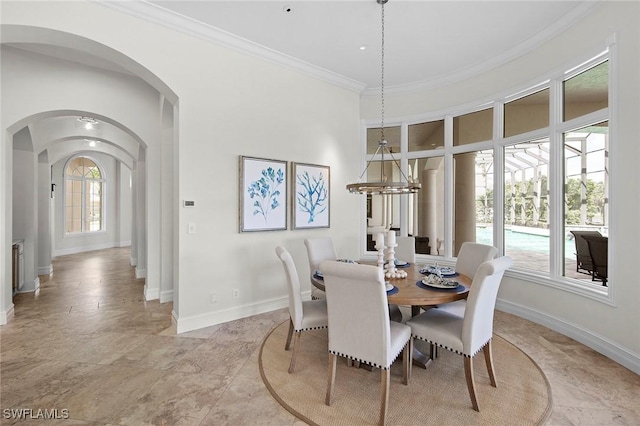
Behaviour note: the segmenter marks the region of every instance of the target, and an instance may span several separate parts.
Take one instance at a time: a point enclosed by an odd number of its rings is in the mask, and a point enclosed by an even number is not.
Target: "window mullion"
[[[553,79],[550,83],[550,159],[549,170],[550,192],[549,196],[550,202],[549,216],[550,242],[550,276],[556,278],[564,275],[564,231],[565,227],[564,172],[564,145],[562,132],[558,128],[562,121],[562,79]]]
[[[493,138],[494,142],[493,146],[494,164],[494,187],[493,202],[494,206],[493,213],[493,222],[494,226],[493,235],[494,246],[497,248],[500,255],[504,255],[504,222],[505,218],[504,209],[505,204],[504,187],[505,183],[504,146],[502,146],[504,122],[504,103],[500,102],[495,102],[494,106],[493,123]]]

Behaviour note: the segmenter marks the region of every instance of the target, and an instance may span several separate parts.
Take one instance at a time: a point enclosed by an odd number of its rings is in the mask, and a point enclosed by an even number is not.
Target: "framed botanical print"
[[[322,228],[326,228],[330,227],[330,168],[326,166],[298,163],[294,162],[292,166],[293,172],[293,200],[292,204],[293,218],[293,229]]]
[[[239,213],[240,219],[240,232],[282,230],[287,230],[287,189],[288,185],[287,176],[287,162],[283,161],[241,156],[240,161]]]

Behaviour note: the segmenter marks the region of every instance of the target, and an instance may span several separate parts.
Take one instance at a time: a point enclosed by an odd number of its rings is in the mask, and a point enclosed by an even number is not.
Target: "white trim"
[[[145,301],[156,300],[160,299],[160,290],[157,288],[152,289],[148,288],[147,284],[144,285],[144,290],[143,290],[145,298]],[[136,272],[137,274],[137,269]]]
[[[130,266],[136,266],[137,264],[137,258],[135,258],[131,256],[130,255],[129,263],[130,261]]]
[[[138,268],[137,265],[135,269],[136,279],[146,278],[146,269],[144,268]]]
[[[499,299],[496,304],[496,309],[512,314],[544,326],[564,335],[574,339],[579,342],[606,356],[614,361],[640,375],[640,354],[634,352],[613,342],[602,336],[598,335],[575,324],[570,323],[560,318],[520,305],[509,302],[503,301]]]
[[[131,246],[131,241],[129,240],[127,241],[122,241],[118,243],[117,242],[117,247],[127,247]]]
[[[52,273],[53,271],[53,265],[51,264],[47,265],[49,266],[39,267],[38,270],[38,275],[48,275]]]
[[[116,243],[102,243],[98,244],[86,246],[82,246],[63,249],[56,249],[54,252],[54,257],[86,252],[91,251],[117,247]]]
[[[40,281],[39,277],[36,277],[33,282],[33,289],[25,290],[21,290],[23,289],[24,285],[18,289],[16,293],[39,293],[40,289]]]
[[[462,70],[436,78],[400,85],[385,87],[385,93],[390,95],[401,94],[410,94],[425,90],[451,85],[491,71],[512,61],[534,50],[541,45],[562,33],[583,17],[587,15],[598,2],[594,1],[588,1],[575,8],[548,27],[526,41],[499,55],[491,58],[486,61]],[[380,88],[367,88],[362,92],[362,96],[371,96],[379,94]]]
[[[333,84],[360,94],[365,88],[365,84],[334,72],[303,61],[217,28],[178,14],[153,3],[134,1],[119,2],[94,0],[98,3],[105,6],[150,22],[161,25],[204,40],[212,42],[245,54],[271,62]]]
[[[14,308],[15,305],[12,302],[6,311],[0,311],[0,325],[6,325],[11,318],[13,318],[15,313]]]
[[[265,313],[284,308],[289,306],[288,296],[285,296],[246,305],[237,306],[219,311],[196,315],[188,317],[176,318],[176,327],[177,333],[182,333],[207,327],[247,317],[258,314]],[[307,292],[306,298],[310,298],[310,292]]]
[[[173,290],[165,290],[160,292],[160,296],[159,299],[160,303],[172,302],[173,300]]]

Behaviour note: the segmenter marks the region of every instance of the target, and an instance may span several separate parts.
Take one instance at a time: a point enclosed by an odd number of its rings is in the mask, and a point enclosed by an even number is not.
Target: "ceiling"
[[[518,56],[570,26],[596,2],[590,1],[416,1],[391,0],[385,6],[385,87],[392,89],[420,85],[437,85],[489,70]],[[145,12],[158,22],[171,22],[173,27],[194,28],[216,28],[239,38],[254,50],[261,46],[267,54],[275,52],[359,83],[364,90],[379,88],[381,81],[381,6],[374,0],[340,1],[187,1],[150,0],[143,3],[146,7]],[[124,2],[124,8],[132,6],[130,2]]]

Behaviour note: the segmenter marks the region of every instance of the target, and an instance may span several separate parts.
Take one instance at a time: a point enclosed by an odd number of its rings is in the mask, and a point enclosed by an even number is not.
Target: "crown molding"
[[[362,93],[366,86],[364,83],[351,79],[339,74],[297,59],[212,26],[203,23],[181,15],[146,1],[123,1],[89,0],[106,7],[198,38],[213,42],[226,47],[291,69],[330,83],[357,93]]]
[[[463,69],[458,72],[445,75],[439,78],[414,82],[401,85],[385,86],[385,94],[403,94],[412,93],[449,85],[483,74],[508,63],[522,56],[562,33],[590,12],[601,0],[594,1],[585,1],[542,31],[514,48],[475,66]],[[362,91],[362,96],[380,96],[380,87],[367,88]]]

